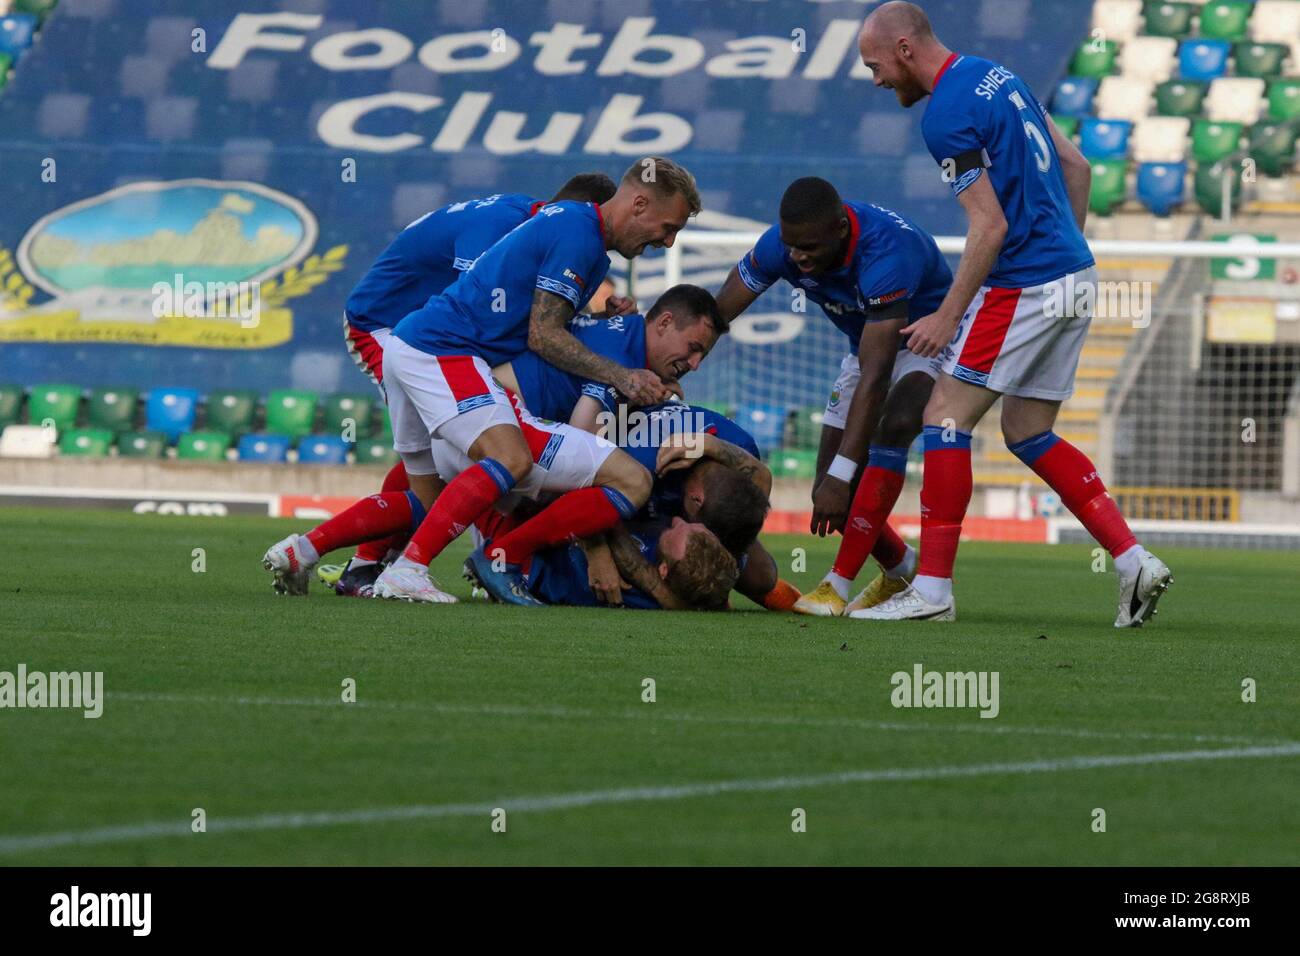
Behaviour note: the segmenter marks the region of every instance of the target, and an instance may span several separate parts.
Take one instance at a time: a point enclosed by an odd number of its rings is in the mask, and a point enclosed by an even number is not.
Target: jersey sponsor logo
[[[564,269],[563,276],[575,282],[580,289],[585,289],[585,282],[579,274],[570,269]]]
[[[874,307],[889,304],[900,300],[906,298],[908,292],[908,288],[902,288],[884,295],[868,299],[868,305]]]

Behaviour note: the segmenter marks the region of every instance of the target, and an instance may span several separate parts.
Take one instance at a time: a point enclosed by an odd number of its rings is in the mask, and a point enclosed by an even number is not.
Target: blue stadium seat
[[[1194,39],[1182,42],[1179,52],[1180,69],[1183,79],[1202,81],[1209,81],[1224,75],[1227,71],[1231,45],[1227,40],[1214,40]]]
[[[266,462],[277,463],[286,462],[291,440],[287,436],[268,434],[246,434],[240,440],[238,446],[238,457],[240,461]]]
[[[151,431],[163,432],[170,443],[174,443],[182,432],[193,430],[199,399],[199,393],[196,389],[182,388],[155,388],[149,394],[146,407],[146,428]]]
[[[1137,196],[1147,209],[1158,216],[1166,216],[1184,201],[1187,163],[1144,163],[1139,166],[1137,181]]]
[[[38,24],[37,16],[26,14],[15,14],[0,17],[0,52],[11,54],[16,61],[30,46]]]
[[[738,405],[735,421],[751,434],[762,452],[766,452],[780,448],[784,442],[784,433],[788,409],[784,406],[763,404]]]
[[[1123,158],[1127,155],[1132,124],[1127,121],[1090,118],[1084,120],[1081,127],[1080,146],[1082,152],[1088,159],[1100,159]]]
[[[1052,112],[1063,115],[1084,116],[1090,112],[1093,98],[1097,90],[1098,82],[1095,78],[1073,77],[1066,77],[1058,83],[1052,102]]]
[[[302,439],[298,446],[298,461],[302,463],[323,464],[346,464],[347,460],[348,444],[336,435],[312,435]]]

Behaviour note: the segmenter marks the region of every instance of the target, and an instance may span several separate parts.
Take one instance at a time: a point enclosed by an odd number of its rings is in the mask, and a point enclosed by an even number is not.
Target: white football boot
[[[426,572],[417,567],[406,566],[402,567],[390,566],[383,571],[375,582],[371,590],[371,597],[400,600],[411,602],[440,603],[457,603],[457,598],[439,589]]]
[[[1137,573],[1131,577],[1119,574],[1119,591],[1118,614],[1114,624],[1115,628],[1141,627],[1144,622],[1155,615],[1157,602],[1172,582],[1172,574],[1169,568],[1153,554],[1146,552],[1142,556]]]
[[[953,621],[956,619],[954,598],[949,597],[945,604],[932,604],[923,597],[914,586],[909,584],[906,588],[874,606],[861,608],[847,614],[852,619],[886,621],[915,620]]]
[[[265,570],[272,572],[273,578],[272,585],[274,592],[281,595],[298,596],[307,596],[309,592],[308,588],[314,563],[306,563],[299,554],[298,534],[292,534],[271,547],[264,555],[262,563]]]

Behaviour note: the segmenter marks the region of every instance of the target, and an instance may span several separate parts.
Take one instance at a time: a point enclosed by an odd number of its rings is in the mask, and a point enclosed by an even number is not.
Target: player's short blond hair
[[[679,194],[688,204],[691,216],[698,214],[703,209],[695,178],[685,167],[665,157],[649,156],[635,162],[623,175],[622,183],[648,186],[656,195],[667,198]]]
[[[717,537],[707,529],[701,528],[690,533],[683,557],[669,568],[664,583],[675,595],[694,608],[708,610],[719,609],[724,606],[738,578],[738,568],[736,560],[723,546]]]

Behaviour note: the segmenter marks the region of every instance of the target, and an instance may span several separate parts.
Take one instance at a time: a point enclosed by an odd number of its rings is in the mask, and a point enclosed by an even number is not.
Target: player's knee
[[[879,438],[873,443],[893,447],[901,447],[908,446],[922,430],[922,410],[918,407],[911,409],[887,409],[881,419],[878,432]]]
[[[521,443],[521,447],[509,447],[501,450],[498,454],[491,456],[510,472],[516,483],[521,481],[528,476],[534,464],[531,453],[527,447]]]

